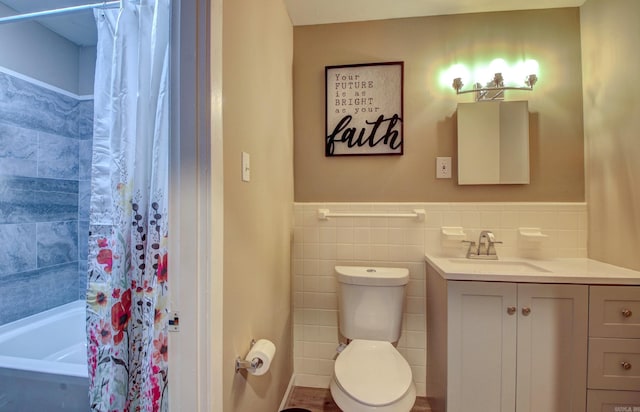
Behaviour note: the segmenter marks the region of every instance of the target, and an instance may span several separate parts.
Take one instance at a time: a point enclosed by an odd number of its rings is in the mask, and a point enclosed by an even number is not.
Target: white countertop
[[[604,285],[640,285],[640,271],[632,270],[585,258],[576,258],[541,260],[505,257],[495,261],[486,261],[456,257],[439,256],[427,254],[425,258],[427,263],[431,266],[446,280],[495,281],[512,282],[545,283],[595,284]]]

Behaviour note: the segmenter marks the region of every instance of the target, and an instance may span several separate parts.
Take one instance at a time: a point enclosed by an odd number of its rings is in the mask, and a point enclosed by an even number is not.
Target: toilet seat
[[[374,407],[392,404],[405,395],[412,385],[412,375],[411,370],[407,362],[391,343],[383,341],[353,340],[340,354],[335,361],[334,374],[335,380],[347,394],[359,402]]]

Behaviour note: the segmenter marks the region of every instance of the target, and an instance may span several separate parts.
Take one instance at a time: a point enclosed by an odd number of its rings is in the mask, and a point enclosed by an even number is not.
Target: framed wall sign
[[[326,108],[325,156],[358,155],[403,155],[403,86],[404,66],[403,62],[386,62],[382,63],[362,64],[325,67]]]

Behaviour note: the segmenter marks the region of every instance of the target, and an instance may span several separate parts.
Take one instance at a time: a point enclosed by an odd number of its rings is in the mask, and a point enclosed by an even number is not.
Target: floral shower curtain
[[[98,38],[95,87],[94,140],[91,191],[87,302],[87,332],[91,411],[168,411],[167,340],[167,235],[169,122],[168,93],[170,0],[141,0],[137,5],[126,0],[120,10],[95,10]]]

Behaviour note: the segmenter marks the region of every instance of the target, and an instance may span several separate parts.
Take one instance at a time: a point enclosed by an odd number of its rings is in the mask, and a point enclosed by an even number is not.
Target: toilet
[[[358,266],[336,266],[335,270],[339,287],[339,326],[341,334],[351,342],[337,356],[329,389],[335,402],[344,412],[409,412],[415,403],[416,391],[409,364],[393,345],[400,338],[405,290],[410,275],[406,268],[362,267]]]

